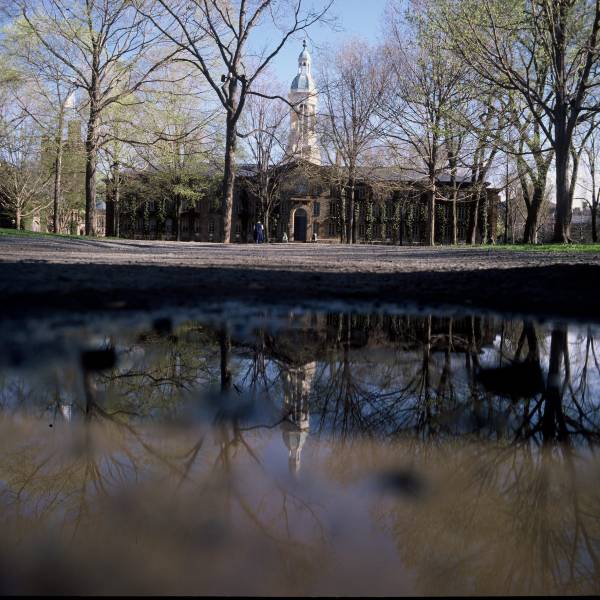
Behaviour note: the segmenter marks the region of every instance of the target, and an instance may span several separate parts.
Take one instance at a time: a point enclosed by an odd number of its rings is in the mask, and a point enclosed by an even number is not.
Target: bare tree
[[[85,235],[95,235],[96,182],[101,120],[104,112],[113,104],[122,102],[148,82],[157,68],[171,58],[172,54],[163,55],[160,59],[150,60],[149,51],[157,53],[158,34],[153,31],[151,24],[137,9],[136,3],[125,0],[19,0],[23,21],[22,26],[37,39],[49,54],[62,63],[70,84],[86,92],[88,118],[85,144],[86,156],[85,194],[86,198]]]
[[[168,201],[174,200],[176,205],[176,224],[177,240],[181,237],[181,213],[200,198],[197,190],[190,184],[191,180],[200,176],[201,163],[208,161],[214,154],[214,129],[218,124],[216,110],[204,101],[205,90],[198,85],[190,66],[184,63],[168,62],[156,71],[157,80],[146,85],[133,96],[106,109],[101,139],[102,149],[101,156],[105,162],[105,170],[109,174],[107,191],[112,205],[112,234],[118,237],[120,233],[121,187],[127,170],[151,175],[160,188],[168,192]],[[155,201],[145,194],[142,203]],[[164,211],[159,211],[161,220],[164,220]]]
[[[330,164],[335,164],[342,172],[341,201],[342,222],[346,225],[341,237],[348,243],[356,243],[355,196],[355,186],[359,168],[370,155],[370,150],[380,142],[383,129],[379,110],[382,99],[387,92],[388,77],[387,72],[375,51],[359,40],[355,39],[349,41],[335,51],[334,55],[321,61],[322,67],[320,71],[320,91],[324,106],[323,125],[321,140]],[[364,168],[361,174],[364,178],[366,174]]]
[[[598,169],[600,169],[600,133],[597,127],[595,119],[592,122],[593,131],[589,137],[585,146],[585,161],[584,163],[589,175],[589,200],[584,201],[590,209],[591,219],[591,230],[592,240],[594,243],[598,242],[598,211],[600,204],[600,182],[598,179]]]
[[[40,167],[40,161],[31,158],[39,154],[39,131],[31,119],[27,119],[16,129],[2,138],[0,145],[0,202],[8,212],[14,216],[16,229],[21,229],[22,219],[33,215],[52,203],[48,198],[47,187],[50,179],[47,172]]]
[[[288,104],[262,96],[252,95],[248,100],[243,126],[247,131],[242,134],[253,162],[250,173],[246,180],[246,187],[257,197],[267,242],[271,231],[271,216],[274,210],[279,206],[280,196],[280,185],[287,172],[286,162],[288,158],[285,149],[288,121]],[[270,89],[264,85],[260,89],[268,96],[279,95],[276,89]]]
[[[20,39],[13,46],[12,54],[27,83],[26,93],[17,97],[16,101],[25,113],[32,118],[43,133],[46,143],[41,154],[48,153],[51,164],[45,165],[52,174],[53,182],[52,229],[54,233],[59,233],[61,229],[60,217],[63,201],[63,162],[65,146],[64,133],[69,111],[73,108],[75,86],[70,83],[64,72],[64,65],[35,44],[35,39],[28,38],[27,40]]]
[[[576,129],[600,110],[599,79],[600,38],[600,0],[523,0],[509,4],[502,0],[434,0],[438,7],[441,27],[448,32],[453,51],[482,78],[511,92],[521,95],[555,152],[556,188],[557,207],[553,238],[554,242],[569,242],[572,200],[569,188],[569,160]]]
[[[425,184],[427,197],[427,226],[426,243],[433,246],[435,242],[435,213],[438,177],[446,167],[446,149],[448,145],[448,132],[443,129],[457,107],[464,99],[465,64],[443,51],[441,34],[427,27],[420,13],[404,15],[402,2],[390,5],[386,46],[386,66],[393,78],[390,93],[383,98],[382,114],[388,124],[386,133],[395,152],[404,157],[408,154],[415,159],[412,166]],[[478,178],[481,172],[481,159],[477,158],[473,165],[474,178]],[[408,30],[411,41],[410,45],[406,43]]]
[[[218,101],[225,111],[226,127],[222,203],[222,242],[230,243],[235,177],[235,167],[239,121],[249,95],[262,95],[256,88],[256,81],[289,40],[296,34],[306,30],[319,21],[325,19],[333,0],[328,0],[318,8],[308,7],[305,0],[182,0],[156,0],[156,5],[161,9],[142,13],[150,18],[161,33],[183,53],[181,60],[186,60],[197,68],[213,90]],[[268,26],[278,33],[274,41],[264,34],[264,29]]]

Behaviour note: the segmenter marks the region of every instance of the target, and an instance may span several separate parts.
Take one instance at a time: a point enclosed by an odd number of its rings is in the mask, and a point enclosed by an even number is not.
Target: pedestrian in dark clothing
[[[264,228],[261,222],[260,221],[256,223],[254,231],[254,236],[255,242],[259,244],[264,242]]]

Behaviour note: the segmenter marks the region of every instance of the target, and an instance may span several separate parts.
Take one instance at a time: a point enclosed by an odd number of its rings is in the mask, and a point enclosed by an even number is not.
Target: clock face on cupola
[[[316,117],[317,99],[316,87],[311,72],[311,56],[307,49],[306,41],[303,41],[303,49],[298,58],[298,72],[292,82],[288,98],[292,106],[290,110],[290,129],[288,143],[288,152],[290,156],[301,158],[315,164],[321,165],[321,157],[316,134]]]

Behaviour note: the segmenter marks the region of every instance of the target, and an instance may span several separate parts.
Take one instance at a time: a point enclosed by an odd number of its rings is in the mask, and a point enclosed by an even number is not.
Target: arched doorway
[[[306,242],[307,236],[307,224],[308,218],[307,213],[304,209],[300,208],[295,211],[294,217],[294,241]]]

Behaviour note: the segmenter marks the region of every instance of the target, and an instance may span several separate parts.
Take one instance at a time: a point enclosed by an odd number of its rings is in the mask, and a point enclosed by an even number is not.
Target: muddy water
[[[596,450],[600,435],[600,332],[593,325],[506,320],[496,316],[407,314],[400,311],[375,312],[259,310],[240,307],[224,320],[218,310],[200,315],[159,315],[119,322],[87,319],[35,324],[3,336],[0,354],[0,527],[1,592],[116,592],[254,594],[486,594],[599,593],[600,589],[600,468]]]

